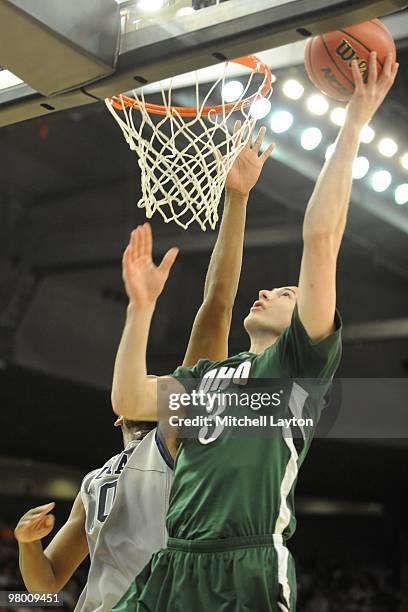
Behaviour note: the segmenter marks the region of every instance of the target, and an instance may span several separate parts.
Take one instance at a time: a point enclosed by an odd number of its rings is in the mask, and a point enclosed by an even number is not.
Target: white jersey
[[[166,546],[167,537],[165,522],[172,476],[172,460],[159,438],[155,428],[140,441],[133,441],[119,454],[109,459],[103,467],[86,475],[81,486],[81,496],[86,512],[86,532],[91,560],[87,583],[76,605],[75,612],[99,612],[111,610],[128,588],[131,582],[149,561],[153,553]]]

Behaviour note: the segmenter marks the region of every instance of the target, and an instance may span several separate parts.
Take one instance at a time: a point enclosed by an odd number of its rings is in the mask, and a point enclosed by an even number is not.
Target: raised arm
[[[393,63],[391,54],[387,57],[381,74],[377,79],[377,64],[376,53],[370,54],[368,82],[364,83],[355,61],[352,62],[355,90],[347,108],[346,120],[338,135],[334,152],[331,158],[325,162],[306,210],[303,228],[303,252],[299,282],[298,310],[300,318],[311,340],[322,340],[331,333],[333,328],[336,298],[336,268],[337,258],[345,228],[352,183],[352,166],[358,150],[361,130],[365,124],[369,122],[391,88],[398,70],[398,64]]]
[[[259,154],[266,129],[261,127],[254,143],[252,143],[252,136],[235,161],[227,177],[225,193],[224,211],[217,239],[211,257],[205,281],[203,302],[195,318],[183,364],[185,366],[192,366],[201,358],[207,358],[214,361],[223,361],[228,356],[228,340],[233,308],[238,286],[241,269],[247,204],[250,192],[257,182],[264,164],[274,148],[272,143],[263,153]],[[239,129],[240,125],[238,121],[234,129]]]
[[[162,291],[178,252],[175,247],[167,252],[159,266],[155,265],[152,259],[152,235],[150,225],[146,223],[132,232],[131,239],[123,257],[123,278],[129,301],[125,325],[116,357],[115,363],[111,397],[113,409],[116,414],[132,420],[157,421],[157,388],[156,379],[147,376],[146,359],[146,351],[150,326],[157,300]]]
[[[15,530],[15,536],[18,541],[19,549],[19,564],[24,583],[29,592],[48,593],[55,593],[61,590],[71,577],[76,569],[88,554],[88,548],[85,531],[85,510],[79,493],[67,521],[54,537],[44,552],[41,540],[53,530],[55,519],[50,513],[55,506],[53,502],[29,510],[20,520]]]

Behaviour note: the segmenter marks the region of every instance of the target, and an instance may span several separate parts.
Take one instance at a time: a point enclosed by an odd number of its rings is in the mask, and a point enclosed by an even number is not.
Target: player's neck
[[[136,434],[129,431],[123,430],[122,429],[123,441],[124,447],[126,448],[133,440],[138,439]]]
[[[251,342],[249,352],[256,354],[261,354],[267,348],[275,343],[279,336],[279,335],[269,332],[260,331],[254,334],[251,334],[250,338]]]

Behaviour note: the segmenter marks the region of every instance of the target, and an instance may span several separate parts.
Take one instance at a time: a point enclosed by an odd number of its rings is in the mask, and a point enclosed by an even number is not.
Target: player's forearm
[[[112,406],[115,413],[129,419],[136,420],[146,420],[142,413],[145,408],[145,390],[147,379],[146,354],[149,331],[154,308],[138,309],[131,304],[127,308],[126,322],[116,357],[114,368],[112,391]]]
[[[41,540],[28,543],[19,543],[19,563],[20,569],[25,586],[29,592],[44,593],[51,593],[58,592],[58,587],[51,563],[44,553]]]
[[[303,241],[313,240],[327,237],[331,239],[331,244],[338,250],[345,227],[352,185],[352,166],[358,150],[361,126],[351,118],[348,118],[340,131],[336,143],[335,150],[331,158],[325,162],[306,210],[303,228]]]
[[[204,300],[213,300],[227,309],[232,309],[235,299],[238,287],[242,263],[243,245],[248,195],[243,195],[226,190],[224,210],[216,243],[213,250],[204,286]]]

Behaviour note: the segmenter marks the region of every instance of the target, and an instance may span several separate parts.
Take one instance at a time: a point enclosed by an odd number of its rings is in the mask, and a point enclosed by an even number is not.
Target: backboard
[[[0,64],[5,70],[0,70],[0,127],[57,111],[100,101],[107,97],[186,72],[214,65],[227,59],[278,48],[289,43],[303,41],[309,36],[398,11],[407,6],[406,0],[376,0],[372,1],[340,0],[261,0],[89,0],[85,3],[58,3],[48,0],[33,4],[31,0],[0,0]]]

